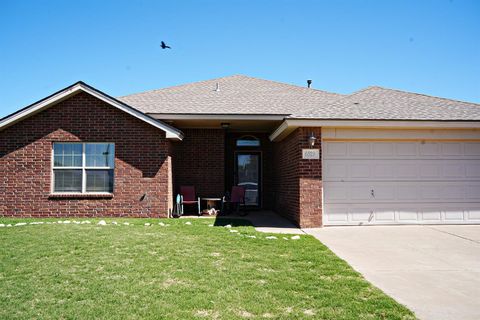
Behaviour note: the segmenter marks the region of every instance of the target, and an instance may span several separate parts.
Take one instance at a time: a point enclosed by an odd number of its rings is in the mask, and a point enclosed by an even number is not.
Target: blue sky
[[[235,74],[243,74],[305,86],[306,79],[312,79],[315,88],[348,94],[371,84],[480,103],[480,1],[438,0],[430,1],[225,1],[34,1],[0,0],[0,118],[77,81],[82,80],[111,95],[116,96],[184,83]],[[159,44],[163,39],[173,50],[161,50]]]

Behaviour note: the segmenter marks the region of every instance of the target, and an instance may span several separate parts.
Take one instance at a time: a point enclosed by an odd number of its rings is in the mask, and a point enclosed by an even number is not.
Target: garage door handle
[[[371,196],[374,197],[375,197],[375,194],[373,189],[371,189]]]

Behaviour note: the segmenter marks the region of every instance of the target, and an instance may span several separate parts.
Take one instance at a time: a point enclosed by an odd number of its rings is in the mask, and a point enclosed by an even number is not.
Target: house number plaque
[[[320,159],[320,150],[318,149],[302,149],[302,159]]]

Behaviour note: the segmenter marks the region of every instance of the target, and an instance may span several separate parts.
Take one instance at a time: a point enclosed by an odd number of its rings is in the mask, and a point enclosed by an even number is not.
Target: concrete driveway
[[[379,226],[357,227],[328,227],[316,229],[304,229],[306,233],[313,235],[363,275],[369,281],[399,302],[405,305],[421,319],[480,319],[480,225],[460,226]]]

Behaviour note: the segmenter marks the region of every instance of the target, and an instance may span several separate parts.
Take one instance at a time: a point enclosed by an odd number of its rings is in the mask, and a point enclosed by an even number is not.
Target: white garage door
[[[480,223],[480,142],[423,142],[419,141],[399,142],[388,141],[384,142],[349,142],[323,141],[324,225],[416,224],[461,224]]]

